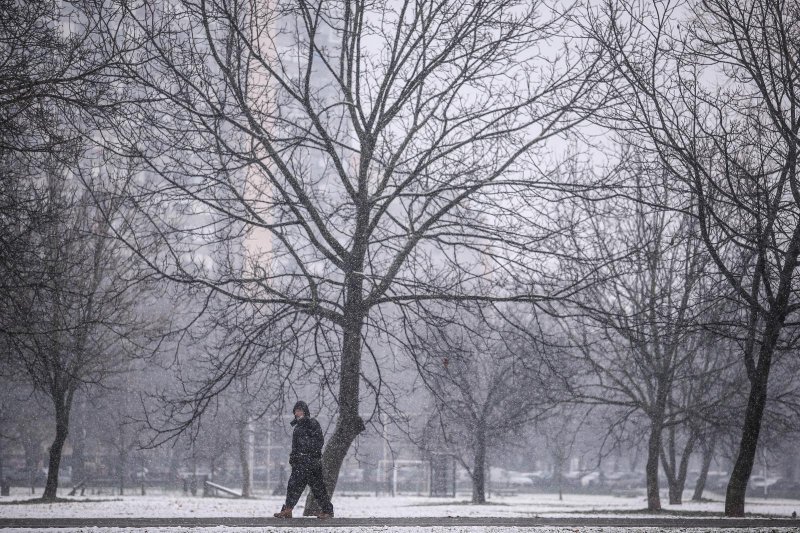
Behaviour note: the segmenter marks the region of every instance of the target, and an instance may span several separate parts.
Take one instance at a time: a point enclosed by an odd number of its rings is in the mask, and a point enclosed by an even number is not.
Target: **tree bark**
[[[661,510],[658,475],[661,449],[661,435],[663,426],[660,420],[653,420],[651,423],[651,429],[648,444],[648,454],[646,466],[647,502],[649,511],[656,511]]]
[[[710,443],[705,443],[703,447],[703,455],[701,469],[699,476],[696,483],[692,499],[694,501],[701,501],[702,499],[705,486],[716,446],[716,435],[713,435]]]
[[[472,474],[472,504],[486,504],[485,487],[486,449],[486,443],[485,430],[480,427],[476,435],[477,439]]]
[[[678,505],[682,504],[682,498],[683,486],[679,482],[678,477],[668,477],[667,481],[668,483],[668,491],[669,503],[672,505]]]
[[[679,475],[675,476],[668,480],[668,485],[669,503],[672,505],[682,505],[682,496],[685,486],[685,473],[683,476]]]
[[[767,397],[767,384],[771,357],[774,345],[774,341],[769,345],[765,342],[760,351],[759,364],[753,377],[745,415],[738,455],[734,465],[726,492],[725,515],[733,517],[742,517],[745,513],[745,500],[746,490],[755,460],[763,413]],[[777,331],[774,336],[777,341]]]
[[[340,470],[349,449],[355,439],[365,428],[363,420],[359,417],[351,418],[340,415],[335,430],[323,454],[322,460],[324,480],[329,497],[333,497]],[[321,508],[309,492],[303,516],[313,516],[319,513]]]
[[[661,457],[663,468],[668,482],[669,498],[670,505],[681,505],[688,469],[688,463],[694,448],[695,439],[694,435],[690,435],[683,450],[679,462],[678,457],[675,434],[675,428],[673,425],[669,431],[669,441],[667,450],[662,449]]]
[[[726,494],[725,516],[740,517],[744,516],[746,490],[755,460],[762,419],[767,397],[767,389],[772,357],[784,323],[786,304],[788,297],[788,283],[781,283],[787,287],[781,293],[781,300],[775,307],[783,310],[766,325],[758,356],[758,362],[750,374],[750,389],[738,455],[732,471]],[[788,262],[785,268],[794,273],[794,266]],[[795,265],[797,259],[796,254],[792,255]]]
[[[62,457],[63,447],[68,435],[69,412],[65,405],[56,405],[56,434],[49,451],[49,462],[47,480],[42,498],[43,500],[52,501],[57,498],[58,480],[60,465]]]
[[[361,352],[361,332],[363,321],[361,286],[360,277],[351,275],[352,280],[348,292],[348,303],[344,314],[342,360],[340,376],[339,401],[339,412],[336,427],[324,450],[322,460],[324,480],[329,497],[333,496],[341,467],[350,447],[360,433],[365,430],[365,424],[359,415]],[[304,516],[314,516],[322,510],[310,492],[305,505]]]

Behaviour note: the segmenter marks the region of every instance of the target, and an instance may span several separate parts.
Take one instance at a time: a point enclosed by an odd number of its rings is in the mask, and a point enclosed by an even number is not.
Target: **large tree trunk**
[[[739,450],[727,489],[725,507],[725,516],[744,517],[746,491],[755,459],[763,414],[767,398],[768,382],[773,354],[786,320],[789,299],[792,294],[793,279],[800,255],[800,225],[796,225],[788,248],[783,257],[785,261],[780,273],[780,282],[766,322],[758,353],[757,364],[745,359],[751,386],[745,416]],[[787,161],[790,172],[789,180],[793,182],[796,177],[797,144],[793,143],[787,156]]]
[[[478,430],[476,437],[476,445],[472,475],[472,504],[486,504],[485,485],[486,461],[486,442],[485,429],[481,427]]]
[[[659,469],[659,463],[661,448],[661,436],[663,425],[660,420],[652,420],[651,427],[648,443],[648,454],[646,466],[647,502],[649,512],[661,510],[658,475]]]
[[[329,497],[333,496],[341,467],[350,447],[360,433],[365,430],[365,424],[359,415],[361,352],[361,332],[363,321],[361,306],[361,289],[359,280],[358,287],[351,287],[348,293],[353,300],[346,307],[344,316],[342,357],[339,394],[339,412],[336,427],[324,450],[322,460],[324,479]],[[313,494],[309,493],[305,504],[304,516],[314,516],[320,512],[320,507],[314,499]]]
[[[57,498],[58,480],[60,465],[62,457],[63,447],[68,435],[68,431],[69,415],[68,408],[57,403],[56,406],[56,434],[49,451],[49,462],[47,479],[42,499],[52,501]]]
[[[694,501],[701,501],[702,499],[705,486],[716,446],[716,433],[712,437],[710,442],[704,442],[703,449],[703,453],[701,469],[698,478],[696,482],[692,499]]]
[[[759,351],[757,364],[749,374],[751,386],[747,405],[738,455],[732,471],[726,494],[725,511],[726,516],[739,517],[744,516],[746,490],[755,460],[762,419],[767,397],[768,380],[771,367],[771,359],[785,320],[785,315],[781,314],[767,325]],[[780,309],[785,309],[788,292],[783,295],[782,302],[775,305]]]
[[[772,354],[772,348],[763,344],[759,360],[759,364],[751,382],[751,387],[747,405],[738,455],[734,465],[727,489],[725,505],[725,515],[732,517],[742,517],[745,513],[745,500],[746,490],[755,460],[763,413],[767,397],[767,386],[770,364],[769,360]]]

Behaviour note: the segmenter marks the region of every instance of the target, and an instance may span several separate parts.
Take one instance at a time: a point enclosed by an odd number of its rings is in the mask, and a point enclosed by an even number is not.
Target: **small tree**
[[[74,397],[79,388],[102,383],[112,375],[125,369],[125,357],[141,352],[144,332],[160,319],[157,315],[144,317],[139,314],[141,304],[147,301],[146,292],[137,284],[138,270],[132,256],[124,252],[121,243],[111,237],[107,216],[99,212],[112,213],[120,206],[109,198],[96,207],[96,198],[71,176],[64,165],[51,161],[40,190],[44,221],[31,233],[28,243],[34,254],[27,276],[27,287],[14,292],[12,301],[20,320],[4,332],[12,350],[10,356],[13,369],[53,403],[56,426],[54,441],[50,448],[48,478],[43,498],[55,500],[62,449],[68,435],[70,415]]]
[[[472,480],[472,504],[486,503],[486,472],[489,451],[511,444],[523,436],[528,423],[540,416],[545,411],[548,386],[542,349],[504,325],[495,314],[479,310],[471,316],[462,308],[458,314],[459,320],[429,328],[412,347],[415,357],[420,363],[423,378],[433,398],[433,413],[425,429],[439,438],[427,439],[452,454],[469,473]]]
[[[592,278],[596,281],[573,299],[574,305],[567,310],[576,319],[559,322],[575,347],[576,363],[583,370],[572,377],[571,391],[577,401],[618,407],[624,419],[636,412],[648,421],[647,461],[646,467],[648,510],[661,509],[658,475],[664,429],[678,423],[686,414],[684,408],[697,409],[704,403],[720,401],[708,395],[696,399],[697,403],[677,409],[673,397],[682,382],[696,379],[698,353],[706,338],[700,334],[701,318],[715,299],[707,300],[707,263],[692,217],[677,211],[679,204],[665,171],[634,152],[621,170],[629,177],[629,195],[598,207],[589,203],[585,207],[585,225],[573,234],[575,249],[584,248],[584,255],[597,255],[594,262],[575,262],[565,267],[565,277]],[[589,270],[585,264],[600,265]]]
[[[5,346],[3,371],[12,372],[53,402],[56,425],[54,441],[50,448],[48,477],[43,498],[55,499],[62,448],[67,437],[72,400],[78,388],[99,383],[114,368],[112,353],[122,354],[128,346],[111,342],[131,334],[130,258],[109,240],[110,224],[119,205],[106,196],[98,206],[89,190],[78,186],[78,160],[84,155],[82,141],[86,131],[77,111],[109,109],[103,105],[111,83],[103,74],[114,56],[101,56],[95,31],[104,17],[91,10],[95,3],[78,1],[4,2],[0,6],[3,60],[0,66],[0,162],[3,174],[0,186],[0,331]]]
[[[558,490],[559,501],[563,500],[564,470],[568,465],[573,454],[580,427],[579,421],[575,413],[570,411],[570,405],[562,404],[539,425],[539,432],[542,436],[553,464],[553,479]]]

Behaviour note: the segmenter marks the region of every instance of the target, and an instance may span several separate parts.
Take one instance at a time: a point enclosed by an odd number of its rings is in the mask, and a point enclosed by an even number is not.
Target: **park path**
[[[298,518],[287,520],[263,517],[229,517],[99,518],[0,518],[0,528],[144,528],[167,527],[215,527],[219,526],[248,528],[261,527],[291,527],[295,528],[312,527],[334,528],[341,527],[418,527],[422,528],[443,527],[528,527],[637,527],[660,528],[699,528],[708,529],[731,528],[796,528],[800,532],[800,519],[764,518],[667,517],[577,517],[541,517],[431,517],[387,518],[336,518],[325,521],[313,518]]]

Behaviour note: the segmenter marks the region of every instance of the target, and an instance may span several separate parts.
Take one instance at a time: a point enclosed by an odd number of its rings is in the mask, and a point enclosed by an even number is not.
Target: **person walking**
[[[292,518],[292,512],[306,486],[310,486],[315,499],[322,509],[317,518],[330,518],[334,517],[334,511],[324,483],[321,458],[324,441],[324,436],[318,422],[310,416],[308,405],[302,401],[298,401],[293,408],[294,419],[290,424],[294,426],[290,459],[291,473],[288,481],[286,499],[281,511],[273,515],[277,518]]]

